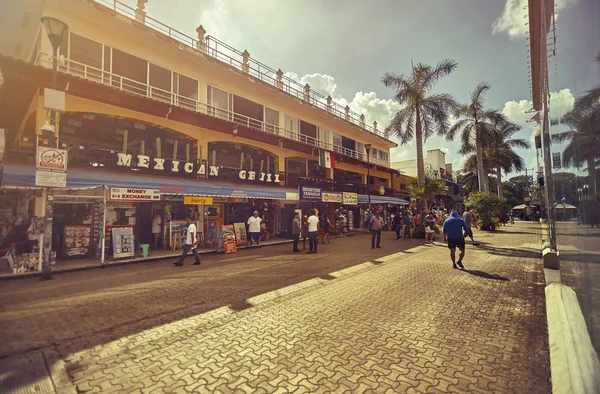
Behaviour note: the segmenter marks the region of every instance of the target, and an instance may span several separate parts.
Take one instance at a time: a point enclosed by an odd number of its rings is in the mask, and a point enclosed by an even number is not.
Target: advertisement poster
[[[246,232],[246,228],[244,223],[234,223],[235,236],[237,245],[238,246],[248,245],[248,241]]]
[[[237,248],[235,232],[233,225],[225,225],[221,227],[221,232],[223,241],[223,245],[225,254],[235,253],[237,252]]]
[[[133,257],[135,253],[134,244],[135,244],[133,234],[133,227],[120,227],[112,229],[113,249],[113,254],[114,258]]]
[[[63,256],[66,258],[71,258],[89,256],[91,249],[91,235],[92,231],[90,226],[82,226],[79,225],[75,226],[64,226],[64,239]]]
[[[205,240],[205,244],[207,248],[214,248],[218,246],[217,240],[219,239],[218,234],[218,229],[219,225],[217,221],[209,221],[208,224],[207,234]]]
[[[313,187],[299,186],[299,194],[300,200],[317,201],[321,201],[322,199],[322,190],[321,188]]]
[[[341,203],[342,201],[342,194],[340,193],[335,193],[323,192],[322,195],[322,201],[324,202],[328,202]]]

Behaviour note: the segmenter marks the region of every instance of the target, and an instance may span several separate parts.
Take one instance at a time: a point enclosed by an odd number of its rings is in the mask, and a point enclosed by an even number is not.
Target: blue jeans
[[[185,258],[186,258],[188,253],[192,247],[192,245],[186,244],[184,244],[182,255],[178,263],[180,264],[184,264]],[[200,261],[200,257],[198,252],[196,248],[191,249],[195,258],[195,262],[199,263]]]

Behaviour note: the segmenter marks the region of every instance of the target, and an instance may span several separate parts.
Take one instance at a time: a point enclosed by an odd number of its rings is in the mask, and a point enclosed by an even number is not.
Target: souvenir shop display
[[[237,246],[241,246],[249,244],[248,243],[247,235],[246,231],[246,227],[244,223],[234,223],[235,237]]]
[[[335,219],[336,233],[341,237],[346,236],[343,234],[347,232],[348,221],[347,214],[347,212],[342,208],[335,210]]]
[[[91,238],[92,230],[91,226],[79,225],[70,225],[64,227],[63,248],[63,257],[67,258],[86,257],[91,255],[92,248],[91,245]]]

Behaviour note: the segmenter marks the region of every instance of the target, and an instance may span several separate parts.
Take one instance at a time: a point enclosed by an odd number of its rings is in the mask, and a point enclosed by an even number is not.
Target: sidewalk
[[[539,225],[518,223],[493,233],[474,232],[482,247],[467,246],[466,270],[453,270],[444,244],[424,245],[422,240],[393,240],[393,233],[383,234],[382,249],[370,249],[370,237],[335,239],[329,245],[320,245],[318,254],[291,253],[287,244],[230,256],[207,255],[201,266],[174,267],[164,261],[61,275],[52,281],[41,282],[34,278],[2,283],[0,293],[2,340],[0,351],[5,357],[36,348],[55,349],[65,362],[68,376],[79,392],[330,392],[513,392],[550,393],[543,272],[539,254]]]
[[[55,269],[52,274],[58,274],[63,273],[118,266],[130,264],[135,264],[165,259],[177,259],[182,255],[182,250],[150,250],[148,257],[141,257],[138,252],[135,257],[116,260],[110,260],[107,258],[103,264],[98,257],[84,258],[58,261]],[[41,271],[33,271],[15,274],[10,271],[0,272],[0,280],[22,279],[23,278],[42,275]],[[294,241],[287,239],[275,239],[273,240],[261,242],[260,246],[270,246],[290,243]],[[218,249],[198,249],[199,255],[218,253]],[[238,246],[238,250],[250,249],[250,246]],[[192,255],[191,252],[187,255]]]

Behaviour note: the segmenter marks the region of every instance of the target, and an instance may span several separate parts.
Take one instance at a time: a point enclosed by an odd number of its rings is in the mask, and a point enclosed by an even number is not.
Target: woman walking
[[[322,244],[325,244],[325,238],[327,241],[327,243],[330,243],[330,235],[331,229],[333,225],[330,221],[328,215],[324,215],[323,222],[323,230],[324,230],[323,234],[321,238]]]

